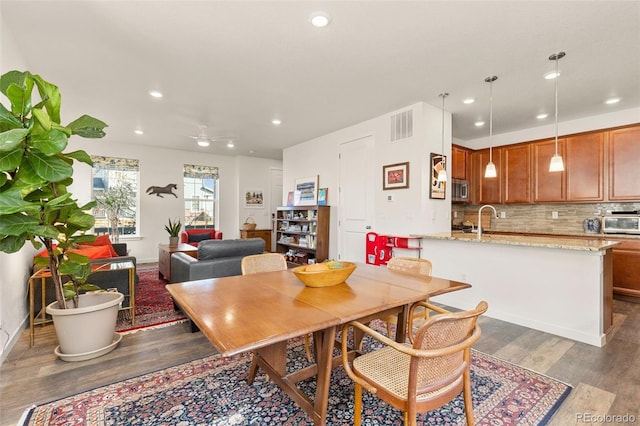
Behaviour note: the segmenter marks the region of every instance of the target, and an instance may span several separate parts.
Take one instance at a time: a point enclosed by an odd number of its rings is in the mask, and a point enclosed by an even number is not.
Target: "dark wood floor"
[[[474,348],[571,384],[575,388],[549,424],[557,425],[584,424],[585,415],[597,416],[634,415],[636,423],[640,421],[640,305],[615,301],[615,329],[606,347],[599,348],[485,317],[481,319],[483,335]],[[5,362],[0,366],[0,425],[15,425],[27,406],[61,398],[82,391],[213,354],[214,349],[201,333],[191,333],[186,323],[160,329],[144,331],[124,336],[118,348],[109,354],[94,360],[72,363],[60,361],[52,354],[57,343],[52,325],[36,329],[36,346],[29,349],[29,333],[25,331]]]

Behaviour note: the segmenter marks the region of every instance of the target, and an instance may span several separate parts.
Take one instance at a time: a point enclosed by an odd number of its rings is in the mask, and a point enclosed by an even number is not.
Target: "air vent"
[[[390,116],[390,141],[393,142],[412,137],[413,133],[413,110],[409,110]]]

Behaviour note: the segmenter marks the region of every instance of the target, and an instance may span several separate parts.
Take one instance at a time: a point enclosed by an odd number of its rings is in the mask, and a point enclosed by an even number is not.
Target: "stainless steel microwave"
[[[612,215],[605,215],[602,220],[602,233],[634,234],[640,234],[640,215],[624,215],[614,214]]]
[[[469,182],[466,180],[453,178],[451,182],[452,189],[451,190],[452,202],[469,202]]]

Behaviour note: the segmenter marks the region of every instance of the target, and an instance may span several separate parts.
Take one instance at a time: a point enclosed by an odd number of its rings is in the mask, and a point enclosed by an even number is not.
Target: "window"
[[[215,228],[216,216],[218,209],[218,167],[191,165],[184,164],[184,171],[185,226],[185,229],[202,228]]]
[[[95,224],[93,231],[97,234],[109,233],[113,242],[118,242],[120,235],[138,236],[139,193],[139,160],[109,157],[91,156],[94,163],[92,176],[93,184],[92,190],[93,198],[99,203],[94,209]]]

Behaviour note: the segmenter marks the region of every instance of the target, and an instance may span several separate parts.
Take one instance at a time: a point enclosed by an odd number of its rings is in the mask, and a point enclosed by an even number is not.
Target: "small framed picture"
[[[398,189],[409,188],[409,162],[403,162],[405,163],[400,163],[383,166],[383,190]]]
[[[446,195],[446,182],[438,182],[438,175],[441,170],[446,168],[446,156],[442,154],[430,153],[430,163],[431,167],[430,178],[430,199],[445,199]]]
[[[245,199],[244,206],[246,208],[264,208],[264,198],[263,189],[246,189],[244,192],[244,201]]]
[[[327,202],[328,188],[319,188],[318,193],[318,199],[317,204],[320,205],[327,205]]]
[[[295,192],[300,194],[297,200],[294,192],[294,206],[298,206],[317,205],[317,196],[319,175],[310,177],[297,179],[295,181]]]
[[[292,191],[288,192],[287,201],[287,206],[293,206],[294,204],[294,193],[295,192]]]

